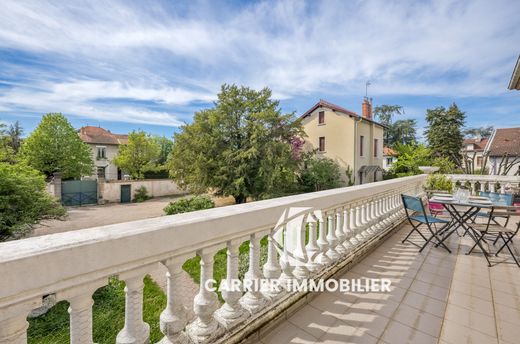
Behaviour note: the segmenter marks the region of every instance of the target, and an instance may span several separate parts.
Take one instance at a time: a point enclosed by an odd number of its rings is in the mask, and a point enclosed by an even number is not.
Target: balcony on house
[[[160,343],[477,343],[517,343],[520,336],[520,269],[506,256],[497,256],[492,267],[488,267],[482,253],[465,254],[472,243],[468,237],[451,236],[447,244],[452,253],[430,245],[419,254],[417,247],[401,241],[410,230],[401,202],[400,194],[423,196],[426,174],[361,185],[120,224],[25,239],[0,244],[0,343],[27,343],[27,314],[41,305],[43,296],[50,295],[70,303],[70,343],[92,343],[92,294],[115,276],[125,282],[125,322],[116,339],[117,343],[148,343],[150,327],[143,320],[143,278],[161,267],[165,271],[167,306],[157,321],[164,336]],[[222,292],[222,302],[203,286],[213,275],[213,257],[217,251],[227,248],[227,280],[236,279],[238,275],[238,246],[249,240],[249,267],[244,279],[250,280],[355,279],[385,278],[391,281],[390,293],[364,292],[356,293],[299,291],[295,292]],[[200,289],[187,306],[182,301],[184,295],[181,278],[183,262],[196,255],[201,258]],[[468,183],[475,189],[502,190],[508,185],[519,186],[520,177],[497,180],[475,176],[452,177],[453,182]],[[268,237],[267,261],[260,266],[260,240]]]

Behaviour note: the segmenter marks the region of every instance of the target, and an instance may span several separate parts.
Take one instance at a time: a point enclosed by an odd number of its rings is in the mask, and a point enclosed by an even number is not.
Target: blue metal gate
[[[62,181],[62,203],[67,206],[80,206],[86,204],[97,204],[97,180],[75,180],[71,181]]]

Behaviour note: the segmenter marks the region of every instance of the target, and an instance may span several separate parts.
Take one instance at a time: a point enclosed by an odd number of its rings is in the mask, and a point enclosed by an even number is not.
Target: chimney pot
[[[364,99],[362,105],[362,116],[367,119],[372,120],[372,98],[370,98],[364,97]]]

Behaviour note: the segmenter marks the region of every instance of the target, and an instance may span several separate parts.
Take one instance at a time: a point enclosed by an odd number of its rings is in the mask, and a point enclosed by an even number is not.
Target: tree
[[[460,110],[454,102],[447,110],[443,106],[427,110],[426,118],[428,125],[425,133],[431,153],[433,157],[446,157],[455,164],[455,166],[460,167],[462,158],[461,153],[463,142],[462,128],[465,121],[465,113]]]
[[[216,195],[233,196],[236,203],[244,203],[249,196],[255,199],[267,197],[289,185],[294,184],[297,161],[292,158],[292,138],[304,135],[300,121],[294,121],[293,114],[282,114],[277,101],[271,99],[271,90],[267,88],[257,91],[243,86],[223,85],[213,108],[196,112],[193,123],[182,126],[180,132],[175,134],[173,148],[170,157],[170,175],[181,186],[197,193],[205,192],[210,188]]]
[[[298,182],[303,192],[312,192],[335,188],[339,187],[342,185],[340,168],[338,164],[332,159],[317,155],[315,152],[305,154],[303,158],[302,167],[298,177]]]
[[[114,159],[114,163],[122,170],[128,172],[135,179],[144,179],[144,172],[148,171],[156,167],[160,154],[160,146],[155,140],[143,131],[132,131],[128,137],[128,145],[120,145],[118,154]]]
[[[464,129],[463,133],[466,138],[474,138],[478,137],[485,138],[490,137],[494,130],[494,126],[488,126],[486,127],[470,128]]]
[[[9,144],[13,150],[15,154],[19,151],[21,144],[21,137],[23,133],[23,130],[19,122],[20,121],[16,121],[14,125],[12,123],[10,126],[8,132],[7,130],[7,134],[9,138]]]
[[[22,163],[12,164],[0,162],[0,241],[4,240],[12,236],[21,236],[29,230],[31,225],[35,223],[40,219],[46,217],[57,217],[63,215],[66,211],[45,191],[45,185],[44,176],[37,171]]]
[[[28,165],[49,176],[56,172],[61,172],[64,179],[77,178],[83,176],[92,174],[94,166],[91,150],[88,145],[82,142],[77,132],[68,121],[61,113],[49,113],[44,116],[38,126],[24,142],[21,148],[22,157],[26,161]]]
[[[394,116],[404,114],[403,107],[398,105],[382,105],[374,107],[374,118],[378,120],[382,124],[389,128],[385,130],[384,143],[385,146],[393,146],[393,142],[391,140],[392,124]]]
[[[0,122],[0,162],[5,162],[14,163],[16,162],[16,158],[14,152],[9,144],[9,138],[7,135],[6,125],[4,123]]]
[[[409,145],[417,143],[416,134],[416,120],[412,119],[407,119],[405,120],[399,120],[390,125],[389,129],[387,130],[389,139],[388,145],[392,147],[397,144]]]
[[[157,164],[160,165],[164,165],[167,161],[170,154],[173,146],[173,141],[163,136],[154,136],[153,139],[157,144],[159,147],[159,155],[157,159]]]

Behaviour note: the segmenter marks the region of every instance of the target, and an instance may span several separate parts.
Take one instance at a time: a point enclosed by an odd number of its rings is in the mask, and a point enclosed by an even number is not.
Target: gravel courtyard
[[[98,205],[75,207],[67,207],[67,214],[65,220],[45,220],[35,227],[31,236],[38,236],[81,229],[125,222],[156,217],[164,215],[163,208],[170,202],[187,196],[171,196],[151,199],[145,202],[139,203],[128,203],[122,204],[116,203],[104,205]],[[216,198],[214,200],[217,206],[229,205],[234,203],[232,198]]]

